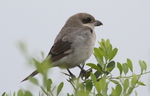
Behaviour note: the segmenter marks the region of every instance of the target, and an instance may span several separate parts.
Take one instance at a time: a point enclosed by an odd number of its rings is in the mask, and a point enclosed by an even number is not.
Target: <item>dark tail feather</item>
[[[32,77],[39,73],[39,71],[38,73],[36,69],[35,71],[31,73],[31,74],[21,81],[22,82],[23,82],[29,79],[29,77]]]

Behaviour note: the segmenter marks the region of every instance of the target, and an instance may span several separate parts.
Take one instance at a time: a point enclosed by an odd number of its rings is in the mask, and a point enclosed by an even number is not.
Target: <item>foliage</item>
[[[65,95],[70,96],[130,96],[130,95],[135,89],[136,88],[140,86],[147,86],[141,81],[140,80],[141,76],[145,74],[150,73],[150,71],[147,71],[147,66],[145,62],[141,60],[139,60],[139,65],[141,69],[139,74],[135,74],[133,65],[131,60],[127,59],[125,63],[121,63],[113,60],[116,55],[118,51],[118,49],[117,48],[113,48],[108,39],[106,40],[102,39],[101,42],[98,42],[100,46],[99,48],[94,48],[94,55],[97,61],[97,64],[91,63],[89,63],[85,64],[91,68],[87,70],[86,70],[80,74],[77,78],[75,77],[68,80],[72,86],[72,90],[74,90],[74,93],[70,94],[68,93]],[[32,77],[29,78],[30,82],[31,82],[41,88],[42,93],[39,93],[39,96],[59,96],[64,84],[62,81],[57,87],[53,86],[53,82],[52,79],[48,78],[47,75],[47,71],[50,66],[49,67],[49,62],[45,62],[41,64],[38,60],[34,59],[32,59],[37,69],[43,76],[43,85],[40,85],[38,80],[36,78]],[[28,90],[21,90],[21,89],[17,92],[13,92],[13,96],[33,96],[33,93]],[[112,71],[117,69],[119,73],[119,76],[115,77],[112,75]],[[12,95],[12,94],[8,94],[5,92],[1,95],[4,96],[8,96]],[[114,86],[110,86],[113,82]],[[137,95],[137,93],[135,90],[135,95]],[[107,91],[110,90],[110,92]]]

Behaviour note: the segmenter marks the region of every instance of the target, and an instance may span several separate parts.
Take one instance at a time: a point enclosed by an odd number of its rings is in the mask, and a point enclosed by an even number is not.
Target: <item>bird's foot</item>
[[[67,69],[68,73],[61,72],[66,75],[69,76],[69,79],[67,81],[69,81],[69,82],[75,79],[76,77],[73,73],[71,73],[71,71],[69,69]],[[69,73],[69,74],[68,74]]]
[[[70,74],[62,72],[60,72],[70,77],[71,78],[76,78],[74,74]]]
[[[82,69],[80,72],[79,77],[81,77],[82,80],[86,80],[90,75],[90,72],[92,72],[92,69],[91,68],[87,70]]]

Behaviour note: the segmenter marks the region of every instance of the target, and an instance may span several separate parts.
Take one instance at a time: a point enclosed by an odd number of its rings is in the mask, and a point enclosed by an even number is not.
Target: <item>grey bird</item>
[[[77,66],[80,68],[81,68],[80,64],[84,64],[86,60],[90,57],[93,51],[94,45],[96,39],[96,35],[94,29],[95,26],[98,26],[103,25],[101,21],[95,20],[95,18],[91,15],[87,13],[77,13],[69,18],[57,36],[52,47],[51,48],[49,53],[48,56],[52,57],[50,58],[52,63],[51,64],[52,67],[58,67],[67,69],[70,74],[69,68],[73,68]],[[29,75],[29,76],[22,80],[22,82],[27,80],[30,76],[34,76],[39,72],[36,70]]]

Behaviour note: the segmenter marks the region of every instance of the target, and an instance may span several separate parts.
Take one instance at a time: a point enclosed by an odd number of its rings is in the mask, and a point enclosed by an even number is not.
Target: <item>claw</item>
[[[70,77],[69,78],[67,81],[69,82],[76,78],[77,77],[73,74],[71,72],[68,68],[67,70],[69,74],[62,72],[64,74]]]
[[[86,80],[90,75],[90,72],[93,70],[91,68],[87,70],[81,70],[80,75],[78,75],[82,77],[81,78],[82,80]]]

